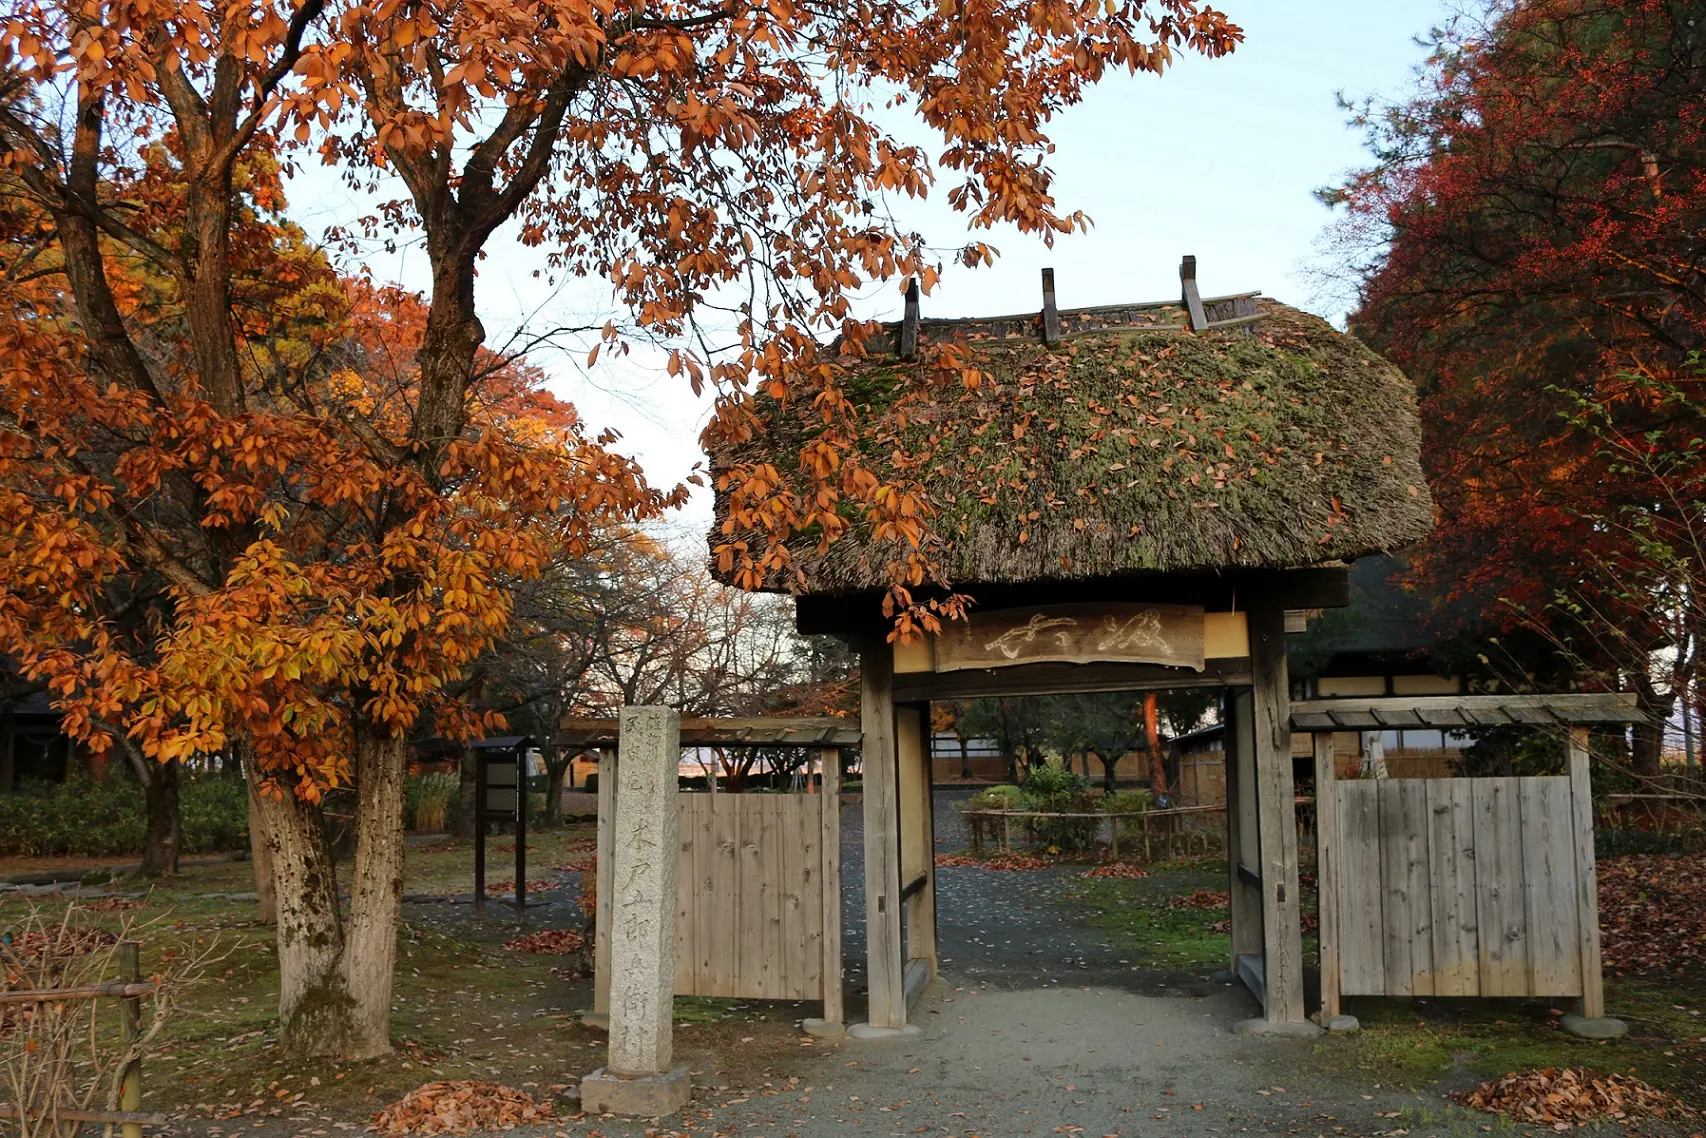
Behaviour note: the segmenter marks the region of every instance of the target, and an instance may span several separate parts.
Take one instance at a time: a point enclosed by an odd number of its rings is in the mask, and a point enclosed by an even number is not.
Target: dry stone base
[[[687,1065],[673,1067],[667,1074],[626,1078],[608,1072],[602,1068],[586,1076],[581,1082],[581,1109],[590,1114],[610,1114],[634,1117],[656,1118],[675,1113],[684,1107],[692,1096]]]

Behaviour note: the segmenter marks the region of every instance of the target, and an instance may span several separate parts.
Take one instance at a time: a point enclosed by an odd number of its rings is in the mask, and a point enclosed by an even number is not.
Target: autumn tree
[[[1052,198],[1047,124],[1110,70],[1161,72],[1176,50],[1229,51],[1239,32],[1198,0],[835,5],[687,0],[654,7],[595,0],[484,4],[317,0],[233,8],[193,0],[108,0],[78,7],[26,5],[0,25],[0,150],[8,177],[43,220],[17,237],[18,258],[49,257],[59,290],[4,279],[15,321],[2,332],[8,458],[41,479],[9,528],[29,566],[7,627],[34,642],[26,668],[50,681],[75,730],[109,714],[156,759],[240,744],[272,788],[262,815],[279,870],[282,1041],[292,1050],[369,1056],[384,1051],[400,887],[402,736],[426,713],[471,728],[441,696],[505,625],[508,577],[539,563],[535,525],[586,529],[657,506],[625,466],[574,430],[540,441],[502,428],[473,396],[487,346],[475,296],[478,262],[501,226],[548,250],[556,273],[610,282],[618,311],[598,348],[618,352],[639,338],[673,345],[668,371],[725,391],[715,431],[752,431],[738,392],[757,384],[819,422],[794,471],[761,466],[723,472],[734,493],[733,534],[717,554],[748,582],[788,566],[786,539],[805,531],[831,542],[851,527],[896,541],[894,603],[911,613],[909,586],[930,575],[926,515],[917,494],[872,475],[858,455],[840,366],[819,347],[832,334],[855,355],[869,331],[852,319],[853,296],[876,280],[937,275],[923,238],[897,226],[885,198],[927,193],[939,179],[970,223],[1047,236],[1086,224]],[[353,185],[402,190],[351,227],[418,237],[429,267],[424,323],[384,398],[335,363],[341,322],[307,344],[243,320],[237,218],[259,204],[238,175],[245,160],[274,148],[339,166]],[[152,664],[112,651],[96,615],[65,597],[141,564],[173,589],[173,609]],[[357,854],[348,925],[342,922],[314,806],[323,788],[353,778],[359,790]],[[146,338],[118,278],[138,264],[167,283],[179,334],[164,343]],[[161,202],[138,201],[132,187],[159,166],[178,189]],[[883,127],[910,116],[937,142],[930,150]],[[94,441],[109,449],[111,474],[81,462]],[[37,636],[33,615],[76,626]],[[967,264],[994,255],[974,241]]]
[[[1364,295],[1353,326],[1409,371],[1421,386],[1426,462],[1441,521],[1411,583],[1437,596],[1441,610],[1487,613],[1493,632],[1523,629],[1557,650],[1557,663],[1525,658],[1523,668],[1566,682],[1604,682],[1635,688],[1656,725],[1669,716],[1665,661],[1698,637],[1679,628],[1673,590],[1630,586],[1677,575],[1643,553],[1641,516],[1661,528],[1684,522],[1692,473],[1629,460],[1622,439],[1686,455],[1702,396],[1701,375],[1688,361],[1706,345],[1706,279],[1698,272],[1706,223],[1706,41],[1696,5],[1660,0],[1502,0],[1441,30],[1419,91],[1405,103],[1358,108],[1376,162],[1327,197],[1347,209],[1337,233]],[[1637,732],[1636,766],[1657,772],[1659,731]]]

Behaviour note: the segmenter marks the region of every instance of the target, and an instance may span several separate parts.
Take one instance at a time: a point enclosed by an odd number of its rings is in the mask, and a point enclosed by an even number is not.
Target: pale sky
[[[992,269],[950,269],[923,309],[927,316],[991,315],[1040,308],[1040,268],[1054,266],[1062,308],[1177,297],[1180,255],[1197,255],[1202,292],[1211,295],[1255,289],[1338,321],[1343,298],[1320,294],[1311,272],[1324,267],[1318,241],[1331,216],[1311,195],[1365,160],[1359,135],[1347,127],[1334,96],[1401,96],[1426,52],[1414,39],[1445,18],[1454,0],[1219,0],[1219,6],[1245,29],[1246,41],[1232,56],[1215,62],[1186,56],[1163,77],[1110,78],[1054,124],[1056,195],[1062,210],[1083,209],[1095,223],[1089,234],[1060,239],[1052,249],[1012,231],[978,235],[1003,253]],[[554,355],[535,358],[591,425],[622,431],[621,449],[638,457],[654,484],[673,485],[701,459],[696,439],[706,411],[684,383],[641,361],[603,362],[587,375],[580,360]],[[478,289],[489,340],[499,344],[516,328],[604,318],[612,301],[607,283],[575,282],[555,293],[532,274],[541,258],[499,235],[482,266]],[[292,213],[314,236],[372,207],[317,169],[308,169],[291,185]],[[969,238],[964,225],[940,202],[904,206],[899,216],[940,248],[952,249]],[[406,249],[394,254],[375,250],[365,261],[373,275],[424,287],[425,256]],[[702,532],[709,518],[709,494],[700,491],[674,527],[684,534]],[[899,312],[898,291],[870,295],[867,317],[892,317]]]

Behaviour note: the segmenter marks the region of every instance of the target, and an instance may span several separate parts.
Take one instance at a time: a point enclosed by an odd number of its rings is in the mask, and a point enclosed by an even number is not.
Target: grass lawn
[[[472,918],[472,843],[453,839],[413,839],[407,856],[405,890],[411,896],[464,894],[459,900],[405,902],[391,1030],[397,1054],[373,1062],[287,1062],[276,1047],[278,977],[273,929],[254,918],[253,878],[249,863],[199,862],[141,894],[142,885],[115,887],[143,903],[139,908],[86,914],[86,920],[117,932],[129,920],[140,924],[145,974],[214,944],[224,956],[205,978],[181,991],[161,1048],[144,1066],[145,1107],[199,1120],[196,1125],[255,1134],[252,1122],[350,1128],[415,1086],[436,1079],[495,1079],[543,1097],[572,1085],[603,1062],[604,1033],[581,1026],[579,1013],[591,1004],[591,979],[575,974],[576,957],[533,955],[506,948],[505,942],[539,929],[580,928],[578,868],[590,860],[594,828],[586,825],[528,835],[528,878],[553,881],[522,925],[504,897],[489,901],[486,921]],[[682,998],[676,1051],[712,1084],[802,1046],[793,1021],[815,1012],[806,1006]],[[30,904],[54,913],[72,902],[61,894],[24,899],[9,893],[0,902],[0,932],[18,926]],[[513,880],[513,839],[488,840],[488,881]]]

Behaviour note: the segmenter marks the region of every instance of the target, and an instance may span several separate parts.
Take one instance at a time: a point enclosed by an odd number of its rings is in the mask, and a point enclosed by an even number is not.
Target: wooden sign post
[[[530,736],[483,739],[472,744],[476,759],[475,844],[475,914],[484,918],[486,895],[485,876],[487,823],[492,821],[513,822],[515,827],[515,904],[518,914],[525,913],[526,871],[527,754],[536,745]]]

